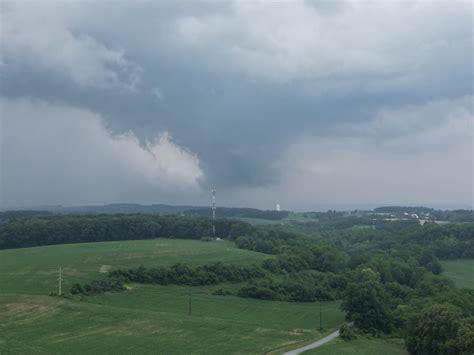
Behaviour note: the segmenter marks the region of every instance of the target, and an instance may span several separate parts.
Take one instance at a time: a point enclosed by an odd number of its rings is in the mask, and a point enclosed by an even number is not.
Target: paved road
[[[339,330],[337,330],[329,335],[315,342],[301,348],[297,349],[284,353],[284,355],[297,355],[304,352],[305,351],[319,347],[324,344],[338,337],[339,335]]]

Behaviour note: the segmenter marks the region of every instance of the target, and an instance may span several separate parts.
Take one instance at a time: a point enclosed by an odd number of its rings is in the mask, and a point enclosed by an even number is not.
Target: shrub
[[[212,295],[222,296],[226,296],[231,294],[232,293],[226,290],[221,289],[223,288],[219,288],[219,289],[213,292]]]
[[[348,341],[353,340],[357,338],[357,334],[353,327],[347,324],[343,324],[340,329],[340,336],[344,341]]]

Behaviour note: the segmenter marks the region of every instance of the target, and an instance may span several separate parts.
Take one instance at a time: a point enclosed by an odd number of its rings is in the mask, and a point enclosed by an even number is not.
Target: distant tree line
[[[417,223],[411,223],[408,221],[397,221],[395,222],[387,222],[378,224],[375,229],[357,229],[338,231],[337,233],[332,231],[324,231],[319,234],[322,239],[338,248],[342,248],[350,254],[362,254],[366,252],[381,251],[386,251],[393,253],[400,251],[406,253],[421,254],[425,249],[441,259],[474,258],[474,224],[469,223],[463,224],[447,224],[443,225],[429,224],[422,226]]]
[[[310,242],[318,241],[326,243],[341,251],[345,251],[348,255],[356,254],[365,259],[365,254],[380,251],[385,251],[390,253],[401,252],[419,255],[425,250],[441,259],[474,258],[474,223],[450,224],[427,224],[422,226],[416,221],[407,220],[390,222],[385,221],[379,222],[371,228],[350,228],[338,229],[322,227],[315,222],[311,222],[288,226],[281,226],[261,227],[239,237],[235,241],[238,247],[270,254],[278,254],[292,247],[306,247]],[[354,221],[357,226],[360,222]]]
[[[378,207],[373,209],[374,212],[379,213],[385,213],[402,214],[406,212],[407,213],[411,214],[432,213],[438,211],[442,211],[440,210],[434,210],[436,209],[421,206],[415,207],[417,206],[381,206],[383,207]]]
[[[304,247],[313,240],[322,240],[349,254],[362,254],[366,252],[404,250],[418,253],[417,249],[427,249],[439,258],[447,259],[458,258],[474,258],[474,225],[469,223],[440,225],[432,224],[421,226],[415,221],[378,222],[367,228],[353,228],[353,226],[368,225],[366,217],[343,217],[335,213],[326,213],[329,217],[321,218],[321,222],[310,222],[287,226],[256,227],[240,220],[216,219],[216,235],[224,239],[235,240],[238,247],[270,254],[279,254],[293,247]],[[56,244],[107,241],[163,238],[196,239],[212,236],[212,222],[209,218],[171,215],[136,214],[98,215],[49,215],[42,212],[30,211],[4,212],[0,217],[5,219],[0,225],[0,249],[25,247]]]
[[[108,241],[150,239],[159,238],[198,239],[212,235],[212,221],[207,218],[184,217],[172,215],[162,216],[158,215],[132,214],[123,215],[45,215],[35,216],[31,218],[13,218],[4,223],[0,224],[0,249],[27,247],[56,244]],[[239,236],[253,233],[256,228],[249,224],[238,220],[217,219],[216,224],[216,235],[231,240]]]
[[[12,219],[21,218],[30,218],[36,216],[41,216],[50,215],[51,213],[46,211],[24,210],[12,210],[14,211],[10,211],[0,212],[0,223],[5,222]]]
[[[126,203],[118,203],[99,206],[76,206],[72,207],[54,206],[45,207],[44,211],[31,210],[33,211],[21,210],[0,212],[0,222],[2,219],[2,215],[30,216],[43,214],[79,214],[83,215],[110,214],[159,214],[163,215],[178,214],[197,217],[212,217],[212,209],[208,206],[204,207],[198,206],[175,206],[159,204],[145,205]],[[290,211],[262,210],[251,208],[223,207],[218,207],[217,213],[219,218],[256,218],[270,220],[281,220],[289,215]]]
[[[289,215],[291,213],[288,211],[264,210],[255,209],[251,208],[235,208],[219,207],[217,212],[219,217],[224,218],[254,218],[270,220],[281,220]],[[209,217],[211,214],[210,208],[197,208],[184,211],[183,214],[193,216]]]

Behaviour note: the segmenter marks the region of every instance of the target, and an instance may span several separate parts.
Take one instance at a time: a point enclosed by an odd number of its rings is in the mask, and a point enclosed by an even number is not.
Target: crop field
[[[361,338],[350,341],[344,341],[340,339],[336,339],[324,345],[319,348],[304,352],[305,355],[342,355],[346,354],[367,355],[378,355],[382,354],[391,355],[409,355],[405,348],[403,340],[399,339],[368,338]]]
[[[58,266],[64,267],[65,289],[72,283],[105,277],[104,271],[118,267],[164,265],[180,262],[194,265],[218,261],[229,263],[253,263],[269,256],[264,254],[238,249],[230,241],[208,242],[166,239],[162,240],[130,241],[61,245],[0,251],[0,353],[85,353],[144,353],[261,353],[290,344],[297,345],[319,338],[319,305],[315,303],[297,303],[275,302],[229,296],[216,296],[211,294],[218,288],[233,289],[239,285],[225,284],[206,287],[158,286],[131,284],[128,291],[72,299],[48,296],[50,292],[56,291]],[[344,321],[338,302],[324,302],[322,308],[324,330],[335,328]],[[191,298],[191,316],[188,308]]]
[[[452,279],[455,283],[457,287],[465,288],[474,289],[474,259],[460,259],[456,260],[447,260],[441,262],[444,270],[443,274],[448,277]]]

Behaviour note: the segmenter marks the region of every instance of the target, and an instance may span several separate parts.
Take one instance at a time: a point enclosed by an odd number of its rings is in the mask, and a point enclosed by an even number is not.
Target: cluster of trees
[[[221,262],[213,263],[195,267],[191,267],[180,263],[172,265],[171,267],[146,268],[142,266],[138,268],[125,270],[121,269],[110,272],[110,277],[114,278],[118,278],[126,282],[149,283],[164,285],[171,284],[196,286],[203,285],[217,284],[223,282],[240,282],[263,277],[265,276],[265,271],[260,267],[256,265],[245,266],[229,264],[225,264]]]
[[[118,269],[110,272],[107,279],[82,285],[78,284],[73,285],[70,291],[74,294],[88,295],[106,292],[125,291],[124,283],[137,283],[167,285],[169,284],[195,286],[214,285],[225,282],[238,283],[247,282],[249,283],[238,290],[237,296],[272,300],[306,302],[313,302],[317,300],[333,300],[339,298],[347,283],[343,276],[328,272],[324,273],[313,270],[306,270],[280,275],[275,274],[259,265],[241,266],[218,262],[201,266],[193,267],[182,264],[176,264],[170,267],[147,268],[143,266],[130,269]],[[230,291],[223,291],[219,294],[225,295],[230,294]]]
[[[414,354],[462,354],[474,351],[474,290],[460,289],[456,288],[452,281],[439,275],[435,275],[424,268],[408,261],[405,267],[401,261],[388,262],[380,268],[383,261],[379,259],[374,263],[370,261],[360,266],[348,275],[348,284],[343,294],[342,308],[346,313],[346,319],[354,324],[357,329],[374,334],[384,333],[404,337],[409,351]],[[399,267],[405,268],[405,272],[400,272]]]
[[[474,317],[465,315],[465,311],[461,308],[445,303],[440,304],[431,304],[423,308],[417,313],[411,316],[407,324],[406,339],[406,343],[408,351],[413,354],[472,354],[474,350]]]
[[[341,252],[334,248],[319,242],[317,243],[314,242],[305,246],[299,246],[279,249],[280,250],[276,258],[272,259],[268,259],[263,262],[263,267],[276,274],[284,274],[304,270],[315,270],[323,272],[340,272],[342,267],[344,268],[347,257],[345,253]]]
[[[474,224],[456,224],[440,225],[430,224],[416,230],[402,238],[405,242],[409,242],[423,249],[427,249],[433,252],[437,257],[445,259],[462,258],[474,258]]]
[[[305,236],[300,233],[296,233],[292,231],[288,231],[284,229],[269,229],[269,230],[261,228],[255,230],[251,233],[243,234],[234,240],[236,244],[239,248],[270,254],[277,254],[290,248],[307,245],[310,240]]]
[[[164,267],[148,268],[141,266],[137,268],[112,270],[108,275],[108,279],[100,281],[94,281],[90,284],[81,285],[77,284],[71,288],[71,293],[88,295],[94,293],[101,293],[110,291],[109,285],[121,285],[121,288],[115,288],[111,291],[120,291],[124,290],[124,283],[137,283],[167,285],[170,284],[195,286],[212,285],[224,282],[241,282],[264,277],[267,273],[264,269],[256,265],[244,266],[225,264],[218,262],[195,267],[191,267],[180,263],[175,264],[170,267]],[[86,292],[79,292],[83,290]]]
[[[212,221],[207,218],[201,218],[183,217],[171,215],[162,216],[158,215],[130,214],[122,215],[41,215],[30,218],[13,218],[4,223],[0,224],[0,249],[26,247],[55,244],[124,240],[164,238],[191,239],[199,239],[206,236],[212,235]],[[247,223],[235,220],[217,219],[216,224],[216,234],[227,239],[233,239],[242,235],[254,233],[256,228]]]
[[[239,290],[238,295],[241,297],[246,297],[262,299],[295,302],[306,302],[323,301],[339,299],[346,286],[346,281],[344,276],[328,272],[324,273],[313,270],[302,270],[304,271],[293,272],[288,274],[269,277],[263,279],[253,280]]]
[[[328,210],[327,212],[306,212],[301,214],[304,219],[291,221],[291,225],[307,233],[321,232],[326,231],[338,231],[343,230],[357,226],[371,226],[375,224],[373,216],[365,213],[358,213],[352,212],[352,213]]]
[[[360,331],[375,334],[389,334],[405,338],[408,350],[414,354],[454,354],[473,353],[474,346],[474,291],[456,288],[451,280],[441,276],[442,268],[438,258],[474,258],[474,224],[422,225],[415,221],[379,222],[372,228],[352,228],[339,230],[330,226],[329,220],[347,218],[332,212],[324,228],[319,226],[312,238],[289,233],[290,238],[283,238],[283,230],[247,236],[235,240],[240,247],[260,251],[268,250],[277,257],[264,261],[262,266],[280,278],[254,280],[239,291],[239,296],[273,300],[296,301],[310,301],[324,299],[343,299],[342,306],[347,316],[347,320],[355,325],[356,331],[346,330],[347,339],[353,338]],[[320,256],[311,258],[312,250],[325,251]],[[305,223],[304,232],[312,231],[311,223]],[[433,316],[434,312],[441,311],[442,316]],[[303,274],[305,282],[297,282]],[[331,244],[333,248],[324,245],[321,241]],[[314,279],[308,276],[315,272]],[[361,225],[360,221],[354,223]],[[319,261],[320,265],[313,263]]]
[[[392,254],[406,253],[413,255],[420,255],[423,251],[427,251],[442,259],[467,258],[474,258],[474,224],[426,224],[422,227],[417,221],[397,221],[393,222],[380,222],[373,228],[360,228],[337,231],[322,231],[318,233],[319,238],[330,244],[351,254],[365,255],[371,253],[383,251]]]
[[[95,280],[88,284],[82,285],[78,283],[73,284],[70,289],[70,293],[74,295],[80,294],[83,295],[90,295],[102,293],[107,292],[116,292],[123,291],[126,289],[123,283],[120,279],[114,278],[109,278],[107,279],[99,280]]]
[[[281,220],[289,215],[291,213],[288,211],[264,210],[255,209],[251,208],[236,208],[218,207],[218,213],[219,217],[224,218],[254,218],[270,220]],[[210,213],[210,208],[196,208],[194,209],[190,209],[183,212],[185,215],[205,217],[209,217]]]

